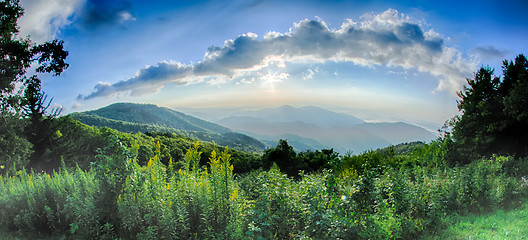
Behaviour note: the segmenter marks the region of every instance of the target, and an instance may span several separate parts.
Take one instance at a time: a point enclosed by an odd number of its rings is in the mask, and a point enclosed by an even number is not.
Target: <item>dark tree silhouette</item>
[[[476,73],[474,79],[467,79],[468,86],[458,95],[461,99],[458,103],[458,107],[462,114],[453,119],[453,136],[455,143],[453,149],[457,154],[451,154],[451,156],[458,156],[458,162],[468,162],[477,158],[495,153],[504,154],[511,154],[519,156],[528,156],[528,61],[523,54],[516,56],[515,61],[503,61],[503,78],[494,76],[492,69],[483,67]]]
[[[41,88],[41,81],[36,74],[28,77],[27,70],[33,63],[37,64],[35,71],[39,73],[50,73],[58,77],[69,65],[65,62],[68,52],[63,49],[63,41],[55,40],[41,44],[32,43],[29,36],[22,38],[18,36],[19,30],[17,21],[24,13],[19,0],[0,1],[0,111],[2,119],[0,128],[8,128],[7,124],[14,124],[14,120],[22,131],[0,132],[0,136],[6,141],[0,142],[0,157],[8,154],[2,150],[11,148],[2,144],[16,141],[21,143],[14,145],[31,146],[20,141],[29,141],[35,149],[32,159],[37,159],[42,152],[40,148],[45,144],[49,144],[48,139],[54,131],[49,120],[59,115],[60,110],[55,109],[48,113],[47,111],[52,101],[46,101],[46,95]],[[0,162],[6,162],[6,159],[0,159]],[[22,86],[19,90],[16,86]]]

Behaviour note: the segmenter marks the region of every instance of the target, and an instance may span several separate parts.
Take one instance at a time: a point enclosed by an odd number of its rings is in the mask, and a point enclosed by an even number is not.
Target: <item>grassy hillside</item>
[[[71,117],[81,122],[91,126],[102,127],[108,127],[119,131],[129,133],[146,132],[173,133],[202,141],[214,142],[222,146],[226,146],[243,151],[250,152],[261,152],[265,149],[266,145],[259,141],[244,134],[233,132],[229,129],[216,124],[201,120],[179,112],[149,104],[116,103],[97,110],[70,114]]]
[[[176,129],[183,130],[223,133],[232,131],[229,129],[216,124],[199,119],[167,108],[161,107],[151,104],[120,103],[116,103],[96,110],[83,112],[84,114],[88,115],[97,116],[108,119],[119,120],[125,122],[151,125]],[[75,113],[70,115],[75,118]]]

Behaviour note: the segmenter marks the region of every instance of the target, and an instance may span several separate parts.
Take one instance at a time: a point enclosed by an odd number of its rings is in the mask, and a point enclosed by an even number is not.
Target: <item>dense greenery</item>
[[[55,138],[55,126],[52,120],[60,113],[59,109],[47,111],[51,103],[41,88],[41,82],[37,74],[27,76],[28,69],[34,64],[36,73],[50,73],[56,76],[60,75],[69,65],[64,61],[68,54],[63,48],[63,42],[58,40],[37,44],[32,43],[29,37],[22,38],[18,36],[17,20],[23,15],[23,10],[18,0],[0,1],[0,128],[0,164],[24,161],[28,161],[30,165],[36,165],[42,156],[46,154],[46,146],[52,143]]]
[[[59,172],[38,174],[21,171],[8,173],[0,179],[0,224],[10,231],[22,230],[29,234],[54,234],[86,239],[92,238],[155,239],[165,238],[202,239],[216,238],[227,239],[281,239],[290,238],[337,239],[380,239],[415,238],[424,233],[435,233],[449,227],[449,214],[484,213],[499,208],[517,207],[527,196],[528,188],[525,177],[528,173],[528,159],[496,156],[476,161],[468,165],[450,168],[445,164],[436,162],[446,150],[445,144],[438,141],[418,147],[411,153],[391,156],[390,150],[371,152],[356,156],[343,156],[335,167],[309,174],[300,174],[297,180],[288,177],[275,165],[269,170],[258,170],[235,177],[232,159],[227,148],[221,153],[211,151],[207,166],[199,167],[202,156],[201,148],[196,142],[186,153],[180,169],[172,160],[165,164],[161,160],[161,144],[157,144],[154,155],[143,167],[138,163],[137,157],[140,146],[135,144],[128,148],[116,138],[110,137],[107,147],[101,150],[90,170],[62,168]]]
[[[102,127],[108,127],[122,132],[131,133],[135,133],[139,132],[146,133],[150,132],[167,133],[174,133],[207,142],[214,142],[222,146],[229,146],[235,149],[248,152],[255,152],[259,153],[263,151],[265,146],[262,142],[243,134],[234,132],[224,127],[172,110],[150,104],[117,103],[96,110],[70,114],[71,117],[84,123],[91,126]]]

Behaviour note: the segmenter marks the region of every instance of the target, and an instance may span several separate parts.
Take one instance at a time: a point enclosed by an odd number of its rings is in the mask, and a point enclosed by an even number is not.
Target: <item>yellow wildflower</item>
[[[238,188],[237,188],[231,193],[230,200],[232,201],[238,199]]]

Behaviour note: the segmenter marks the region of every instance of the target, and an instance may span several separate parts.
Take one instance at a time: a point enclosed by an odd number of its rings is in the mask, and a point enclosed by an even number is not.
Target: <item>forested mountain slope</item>
[[[91,126],[102,127],[107,127],[128,133],[149,132],[174,133],[202,141],[214,142],[222,146],[228,146],[239,150],[251,152],[259,152],[266,148],[265,144],[253,138],[243,134],[232,131],[225,127],[206,121],[169,109],[150,104],[116,103],[96,110],[69,114],[71,117]]]

